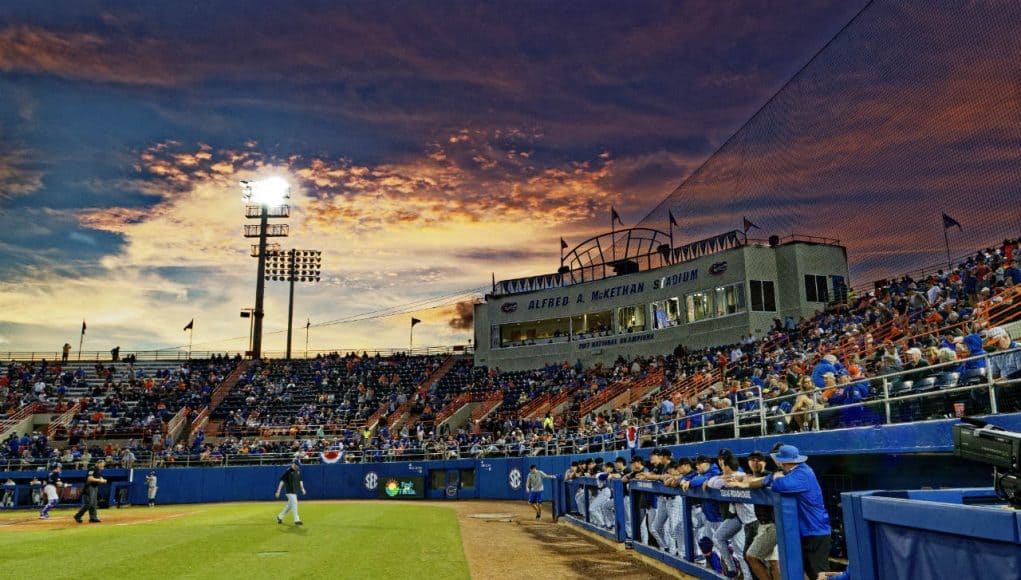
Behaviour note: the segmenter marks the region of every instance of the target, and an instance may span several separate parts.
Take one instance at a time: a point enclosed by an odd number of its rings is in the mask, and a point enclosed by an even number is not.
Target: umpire
[[[106,479],[102,477],[102,470],[105,466],[105,461],[101,459],[95,463],[93,467],[88,470],[83,495],[83,503],[81,508],[74,516],[75,522],[82,523],[82,515],[87,511],[90,517],[89,523],[97,523],[102,521],[97,514],[99,485],[107,483]]]

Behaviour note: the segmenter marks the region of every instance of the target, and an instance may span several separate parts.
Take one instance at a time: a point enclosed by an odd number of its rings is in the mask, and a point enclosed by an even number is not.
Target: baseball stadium
[[[0,269],[0,555],[2,578],[738,578],[754,580],[1021,578],[1021,5],[999,2],[875,0],[798,6],[639,2],[632,6],[444,3],[414,6],[252,4],[251,15],[217,6],[137,7],[108,2],[54,9],[0,8],[0,124]]]

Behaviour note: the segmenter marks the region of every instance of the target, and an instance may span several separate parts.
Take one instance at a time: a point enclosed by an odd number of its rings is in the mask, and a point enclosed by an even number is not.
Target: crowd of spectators
[[[778,433],[880,422],[886,418],[867,403],[883,393],[910,391],[915,384],[938,389],[974,379],[1017,377],[1019,356],[1003,355],[988,364],[982,359],[954,363],[993,349],[1008,350],[1014,344],[1003,328],[980,328],[978,309],[988,306],[1004,289],[1021,282],[1014,240],[976,253],[954,268],[919,277],[906,276],[877,285],[877,289],[833,303],[806,320],[778,319],[763,337],[747,336],[736,344],[706,349],[676,348],[673,353],[584,368],[581,364],[558,363],[527,371],[503,372],[458,360],[438,382],[427,381],[446,360],[439,356],[332,354],[301,361],[260,361],[251,366],[212,416],[225,438],[218,443],[165,441],[166,423],[182,406],[197,412],[238,361],[222,357],[144,373],[131,364],[64,367],[51,362],[11,362],[0,380],[0,408],[8,415],[34,401],[60,412],[79,399],[84,407],[56,437],[74,450],[99,437],[138,435],[134,454],[153,451],[164,461],[189,454],[216,457],[231,453],[315,452],[338,448],[369,461],[396,458],[551,454],[649,446],[696,437],[724,438],[747,433],[740,417],[752,417],[747,426],[761,429],[760,415],[766,415],[768,432]],[[641,380],[653,373],[663,373],[662,394],[618,409],[582,414],[582,404],[617,383]],[[462,393],[481,400],[502,392],[502,405],[488,417],[455,430],[434,424],[435,415]],[[933,404],[906,406],[900,420],[937,417],[960,411],[947,399]],[[566,397],[556,416],[522,418],[520,408],[542,397]],[[1021,409],[1015,388],[1001,389],[1000,411]],[[962,403],[969,413],[989,410],[988,398],[977,392]],[[17,454],[5,445],[6,459],[17,459],[31,447],[19,442]],[[899,379],[882,384],[869,379],[898,372]],[[365,429],[369,417],[379,418],[374,429]],[[32,458],[48,454],[34,448]],[[928,366],[950,363],[933,372]],[[282,434],[290,441],[273,441]]]

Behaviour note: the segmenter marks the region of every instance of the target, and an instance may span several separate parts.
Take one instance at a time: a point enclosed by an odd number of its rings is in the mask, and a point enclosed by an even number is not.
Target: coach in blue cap
[[[775,492],[792,496],[796,499],[798,511],[798,519],[804,571],[809,578],[816,579],[820,572],[828,572],[831,529],[828,515],[825,508],[821,489],[813,470],[806,463],[807,459],[794,445],[782,445],[771,457],[781,470],[762,478],[754,479],[746,478],[742,481],[732,482],[735,487],[757,488],[769,487]]]

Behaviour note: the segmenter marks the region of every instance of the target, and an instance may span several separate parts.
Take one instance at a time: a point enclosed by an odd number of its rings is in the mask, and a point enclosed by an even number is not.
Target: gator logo
[[[721,262],[717,262],[712,264],[709,269],[709,273],[712,275],[718,275],[723,273],[727,270],[728,264],[725,260]]]
[[[512,313],[516,311],[519,305],[515,302],[504,303],[501,307],[501,310],[505,313]]]

